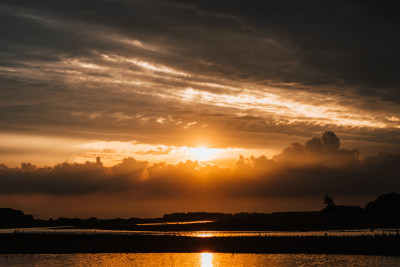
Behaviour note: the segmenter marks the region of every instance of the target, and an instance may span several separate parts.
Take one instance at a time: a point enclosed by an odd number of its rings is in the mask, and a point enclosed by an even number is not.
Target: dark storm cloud
[[[226,77],[264,83],[269,80],[314,85],[337,85],[356,88],[359,94],[375,96],[399,103],[400,97],[398,92],[399,52],[400,38],[397,32],[399,22],[394,1],[338,1],[327,3],[319,1],[249,1],[245,3],[237,1],[78,1],[58,2],[43,0],[39,1],[2,1],[2,52],[10,65],[14,57],[27,56],[31,59],[45,60],[46,56],[55,58],[68,55],[90,55],[94,50],[117,51],[121,54],[128,53],[126,47],[115,45],[100,34],[118,33],[162,48],[167,52],[158,56],[157,61],[194,72],[224,75]],[[152,56],[139,50],[135,52],[146,57]],[[50,51],[50,53],[31,53],[34,51]]]
[[[293,143],[272,159],[263,156],[246,158],[240,156],[234,170],[210,165],[202,166],[195,162],[189,161],[173,165],[163,163],[151,164],[128,157],[114,167],[104,167],[99,159],[96,163],[63,163],[49,168],[38,168],[28,163],[23,163],[20,168],[9,168],[2,164],[0,168],[0,193],[4,195],[14,194],[78,195],[127,193],[132,200],[147,199],[177,199],[184,198],[188,200],[221,197],[227,202],[231,199],[248,199],[254,201],[263,201],[269,199],[301,199],[319,197],[324,194],[330,194],[355,200],[380,194],[400,187],[399,173],[400,155],[394,155],[383,152],[377,155],[360,160],[358,149],[340,149],[340,141],[333,132],[325,132],[322,136],[311,139],[304,144]]]
[[[352,1],[338,1],[327,3],[319,1],[157,1],[122,1],[91,0],[52,1],[48,0],[28,1],[3,0],[0,5],[0,125],[15,131],[24,127],[56,133],[93,133],[100,140],[115,140],[117,134],[125,135],[119,139],[170,145],[193,145],[189,140],[195,134],[213,130],[222,147],[240,147],[265,148],[267,134],[295,135],[305,139],[311,134],[328,128],[343,133],[344,139],[353,141],[378,142],[397,150],[400,136],[398,125],[398,106],[400,98],[398,91],[398,18],[392,2]],[[188,103],[181,100],[188,87],[217,96],[222,95],[233,96],[245,88],[253,92],[252,85],[283,87],[286,91],[276,92],[281,97],[316,106],[333,102],[355,109],[340,109],[333,112],[343,116],[332,122],[302,115],[276,116],[276,109],[264,113],[256,106],[239,107],[238,103],[206,102],[199,97]],[[351,120],[368,120],[349,132],[349,125],[337,125],[346,116]],[[324,93],[322,99],[301,95],[308,91]],[[291,109],[290,104],[280,108],[283,114]],[[384,122],[384,126],[370,126],[375,121]],[[255,97],[263,98],[263,91]],[[354,114],[364,117],[353,119]],[[380,98],[389,101],[381,104]],[[339,100],[327,100],[337,96]],[[387,120],[393,115],[394,121]]]
[[[399,95],[396,89],[400,83],[397,76],[399,55],[397,48],[400,42],[400,38],[396,32],[400,22],[396,12],[397,3],[393,1],[378,2],[374,1],[336,1],[327,3],[319,1],[252,1],[244,3],[237,1],[178,1],[176,6],[190,8],[201,14],[210,14],[218,17],[224,15],[240,22],[241,28],[247,30],[250,36],[268,37],[287,46],[294,50],[290,61],[284,58],[278,68],[272,68],[272,75],[268,78],[279,79],[289,82],[298,82],[317,85],[332,84],[352,85],[358,88],[360,94],[383,96],[385,99],[399,101]],[[258,55],[259,59],[256,63],[268,62],[268,56]],[[286,62],[287,67],[282,70],[278,69],[284,67]],[[269,74],[263,74],[266,79]]]

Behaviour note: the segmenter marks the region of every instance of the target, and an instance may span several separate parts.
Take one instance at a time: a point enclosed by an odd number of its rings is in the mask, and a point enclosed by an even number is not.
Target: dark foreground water
[[[210,267],[227,266],[231,267],[238,266],[400,266],[400,257],[380,256],[346,255],[306,254],[242,254],[220,253],[206,253],[132,253],[74,254],[10,254],[0,255],[0,266],[105,266],[143,266],[147,267],[154,266],[195,266]]]

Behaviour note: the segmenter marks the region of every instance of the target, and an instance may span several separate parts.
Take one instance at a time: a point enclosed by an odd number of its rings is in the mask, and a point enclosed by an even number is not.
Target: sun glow
[[[213,265],[212,261],[213,257],[213,254],[212,253],[208,253],[205,252],[201,253],[201,267],[212,267]]]
[[[189,155],[192,160],[205,161],[211,160],[213,159],[216,152],[218,152],[214,149],[210,149],[205,147],[198,147],[194,148],[189,148],[189,152],[188,150]]]
[[[222,164],[234,165],[239,155],[247,156],[254,155],[261,155],[267,152],[264,150],[257,150],[231,147],[225,148],[208,148],[204,145],[195,147],[185,146],[170,146],[162,144],[149,144],[143,143],[133,140],[128,142],[116,141],[107,141],[95,140],[75,145],[75,147],[80,151],[68,159],[75,162],[80,162],[93,161],[96,157],[100,157],[102,162],[106,166],[112,166],[121,162],[123,158],[132,157],[140,161],[147,161],[151,163],[164,162],[168,164],[175,164],[181,162],[185,162],[188,160],[202,162]],[[1,141],[0,146],[1,149]]]

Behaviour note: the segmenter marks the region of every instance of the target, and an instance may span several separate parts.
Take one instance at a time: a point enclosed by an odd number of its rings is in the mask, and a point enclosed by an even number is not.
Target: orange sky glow
[[[319,4],[295,12],[282,4],[258,3],[242,5],[227,2],[218,6],[181,1],[104,1],[94,6],[85,5],[85,1],[66,1],[60,8],[50,1],[44,0],[42,5],[5,1],[0,4],[0,17],[6,26],[0,26],[0,161],[0,206],[16,207],[46,217],[62,215],[48,203],[58,203],[67,216],[134,216],[152,209],[152,215],[157,216],[165,212],[202,210],[213,211],[260,211],[318,209],[320,196],[329,193],[335,195],[341,200],[359,204],[368,198],[393,187],[400,150],[400,108],[397,29],[390,17],[376,19],[374,10],[370,6],[354,7],[352,3],[334,5],[331,16],[313,17],[328,12]],[[335,177],[348,178],[356,184],[365,179],[375,186],[358,189]],[[104,210],[97,209],[94,204],[100,197],[104,203]],[[350,15],[349,10],[362,10],[355,16]],[[313,13],[309,20],[300,14]],[[76,211],[72,207],[79,202],[83,203]],[[16,182],[27,183],[20,187]]]

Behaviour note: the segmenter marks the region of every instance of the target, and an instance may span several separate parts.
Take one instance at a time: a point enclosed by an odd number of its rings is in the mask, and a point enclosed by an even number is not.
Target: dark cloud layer
[[[304,144],[293,143],[272,159],[268,159],[264,156],[245,158],[241,155],[234,169],[210,165],[204,166],[192,161],[171,165],[163,163],[151,164],[130,158],[124,159],[121,163],[111,167],[104,167],[100,161],[81,164],[75,163],[63,163],[49,168],[38,168],[28,163],[23,163],[20,168],[9,168],[4,165],[0,165],[0,192],[2,197],[14,194],[24,195],[39,194],[54,196],[73,196],[97,194],[104,195],[125,195],[124,202],[133,204],[138,201],[149,200],[157,200],[161,206],[163,201],[184,199],[200,205],[202,201],[218,198],[223,209],[230,209],[229,201],[250,201],[264,203],[271,199],[283,201],[288,199],[301,201],[305,199],[318,198],[325,194],[342,197],[356,201],[400,188],[399,174],[400,170],[400,155],[394,155],[383,152],[377,155],[360,160],[358,150],[354,149],[350,150],[339,148],[340,141],[333,132],[325,132],[321,138],[312,138]]]
[[[303,141],[314,133],[330,129],[341,134],[342,140],[356,142],[361,151],[375,152],[383,148],[397,154],[400,150],[399,74],[399,20],[395,1],[288,1],[160,1],[89,0],[53,1],[49,0],[25,1],[2,0],[0,6],[0,132],[31,134],[59,135],[89,140],[124,141],[137,141],[141,143],[172,146],[197,146],[200,139],[212,147],[231,147],[263,149],[281,149],[271,137],[281,135],[280,143],[293,137]],[[315,139],[308,146],[320,146]],[[162,151],[146,151],[150,154],[162,154]]]
[[[397,48],[400,42],[397,32],[399,21],[396,11],[397,3],[393,1],[338,1],[327,3],[319,1],[249,1],[245,3],[236,1],[72,1],[60,3],[46,0],[36,1],[2,1],[1,51],[4,64],[16,64],[24,58],[41,61],[57,60],[61,57],[84,55],[90,57],[94,51],[117,51],[121,54],[128,53],[127,47],[115,44],[103,35],[115,33],[161,47],[167,52],[158,58],[159,62],[182,68],[194,72],[219,74],[232,78],[263,82],[269,80],[315,85],[336,85],[356,87],[360,95],[378,96],[389,101],[400,102],[398,71],[399,52]],[[151,53],[138,49],[135,54],[145,57],[151,57]],[[213,62],[213,64],[202,66],[201,62]]]

